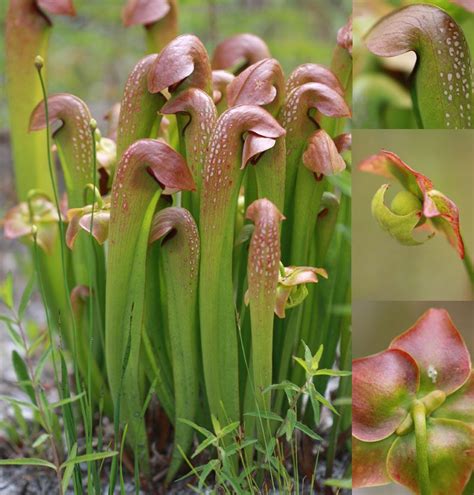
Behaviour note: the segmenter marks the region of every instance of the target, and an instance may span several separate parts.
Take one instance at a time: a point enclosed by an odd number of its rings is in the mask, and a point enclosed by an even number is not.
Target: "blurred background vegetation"
[[[240,32],[250,32],[258,35],[266,41],[273,55],[278,58],[287,74],[297,65],[307,62],[329,64],[336,40],[337,31],[346,21],[352,9],[351,0],[180,0],[180,33],[194,33],[200,37],[210,52],[218,42],[227,37]],[[48,85],[50,92],[70,92],[84,99],[97,119],[114,103],[120,100],[125,79],[133,66],[145,53],[145,43],[143,29],[139,26],[124,29],[121,20],[121,13],[125,0],[73,0],[78,14],[76,18],[53,17],[54,29],[50,40]],[[4,77],[4,52],[3,41],[4,19],[8,1],[0,0],[1,39],[0,44],[0,79]],[[0,82],[0,129],[5,129],[8,125],[3,79]]]
[[[354,166],[353,177],[353,238],[352,261],[353,270],[352,285],[354,300],[471,300],[472,294],[462,261],[443,235],[438,234],[422,245],[409,247],[400,244],[381,229],[372,217],[371,210],[372,197],[381,185],[389,182],[393,184],[386,196],[389,202],[400,188],[397,183],[372,174],[361,172]],[[474,172],[471,161],[474,154],[474,143],[471,131],[415,130],[355,130],[353,134],[353,163],[357,165],[365,158],[383,149],[395,152],[411,167],[429,177],[437,188],[455,202],[459,206],[461,230],[467,251],[472,257],[474,245],[474,200],[473,196]]]
[[[472,336],[472,323],[474,319],[474,303],[470,302],[358,302],[353,305],[353,358],[359,358],[385,350],[393,339],[414,324],[419,317],[430,307],[437,307],[447,309],[454,323],[462,335],[473,356],[474,352],[474,340]],[[386,486],[353,490],[353,495],[411,495],[409,491],[399,485],[394,484]]]

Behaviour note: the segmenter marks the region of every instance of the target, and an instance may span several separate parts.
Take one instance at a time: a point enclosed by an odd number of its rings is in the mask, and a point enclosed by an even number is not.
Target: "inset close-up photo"
[[[354,49],[354,81],[353,90],[354,112],[354,128],[455,129],[472,129],[474,122],[474,109],[472,91],[472,55],[474,47],[474,2],[467,0],[431,0],[414,2],[410,0],[354,0],[353,15]]]
[[[352,430],[353,454],[353,495],[408,495],[413,493],[439,495],[467,495],[473,493],[474,485],[472,450],[474,443],[474,371],[472,370],[474,302],[358,302],[353,307],[353,422]]]
[[[355,300],[472,300],[474,284],[472,253],[474,246],[474,202],[472,191],[474,180],[474,169],[471,165],[474,151],[474,144],[470,131],[447,132],[441,131],[410,131],[356,130],[354,140],[353,207],[353,296]]]

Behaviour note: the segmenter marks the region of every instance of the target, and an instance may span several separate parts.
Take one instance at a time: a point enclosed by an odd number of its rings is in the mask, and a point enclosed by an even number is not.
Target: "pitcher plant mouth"
[[[212,74],[209,60],[206,49],[200,40],[195,35],[180,35],[163,48],[156,59],[152,67],[148,76],[148,88],[151,93],[156,93],[161,92],[167,89],[172,94],[190,87],[195,87],[203,90],[210,94],[212,90]]]
[[[227,97],[228,105],[232,107],[237,105],[250,104],[261,106],[275,116],[277,115],[284,101],[285,95],[285,83],[282,69],[278,61],[274,59],[264,59],[250,66],[242,72],[227,85]]]
[[[178,4],[177,0],[128,0],[125,5],[122,11],[122,22],[125,27],[140,25],[144,26],[146,34],[147,50],[150,53],[158,53],[168,43],[178,35]]]
[[[257,36],[247,33],[236,35],[226,39],[217,45],[212,56],[212,68],[215,70],[227,70],[233,73],[237,74],[241,72],[251,65],[263,59],[271,57],[270,52],[265,42]]]
[[[126,27],[138,24],[147,26],[164,18],[171,10],[171,2],[168,0],[129,0],[123,9],[122,16],[123,23]]]
[[[365,40],[368,50],[377,56],[392,57],[409,52],[415,52],[417,60],[410,78],[412,100],[419,127],[423,128],[456,129],[472,129],[472,103],[472,79],[469,47],[462,29],[448,13],[433,5],[411,5],[399,9],[385,16],[376,23],[366,35]]]

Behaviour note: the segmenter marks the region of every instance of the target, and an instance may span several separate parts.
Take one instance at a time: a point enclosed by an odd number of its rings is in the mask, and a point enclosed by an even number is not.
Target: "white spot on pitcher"
[[[427,373],[433,384],[435,384],[437,381],[438,376],[438,372],[434,366],[429,364]]]

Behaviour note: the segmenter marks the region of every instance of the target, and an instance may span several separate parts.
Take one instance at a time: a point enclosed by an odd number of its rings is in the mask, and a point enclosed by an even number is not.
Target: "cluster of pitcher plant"
[[[261,38],[248,34],[233,36],[217,46],[211,59],[201,41],[191,34],[176,36],[177,1],[129,2],[124,11],[125,25],[144,24],[150,53],[139,61],[129,74],[121,100],[108,115],[108,132],[101,134],[84,101],[68,93],[46,95],[44,75],[47,39],[51,24],[45,13],[75,14],[70,1],[12,0],[6,17],[7,83],[17,190],[21,203],[7,213],[3,223],[6,237],[20,239],[32,246],[50,329],[71,353],[78,401],[89,419],[98,408],[115,421],[115,450],[124,431],[138,468],[145,478],[150,475],[150,437],[144,418],[153,393],[174,427],[174,448],[166,480],[171,482],[192,446],[195,425],[216,430],[239,431],[242,437],[268,442],[271,436],[288,430],[288,422],[316,438],[320,402],[338,413],[324,397],[329,375],[345,376],[332,367],[349,367],[350,339],[348,312],[350,269],[350,135],[344,133],[350,113],[351,39],[350,24],[340,30],[331,69],[312,63],[299,66],[287,78]],[[350,424],[348,409],[344,417],[333,420],[333,437]],[[304,385],[309,401],[295,401],[294,390]],[[251,441],[245,453],[251,459],[256,454]],[[59,163],[63,181],[57,181],[55,160]],[[293,384],[293,392],[278,386],[274,383]],[[305,353],[305,361],[292,359]],[[286,425],[277,430],[279,419]]]

